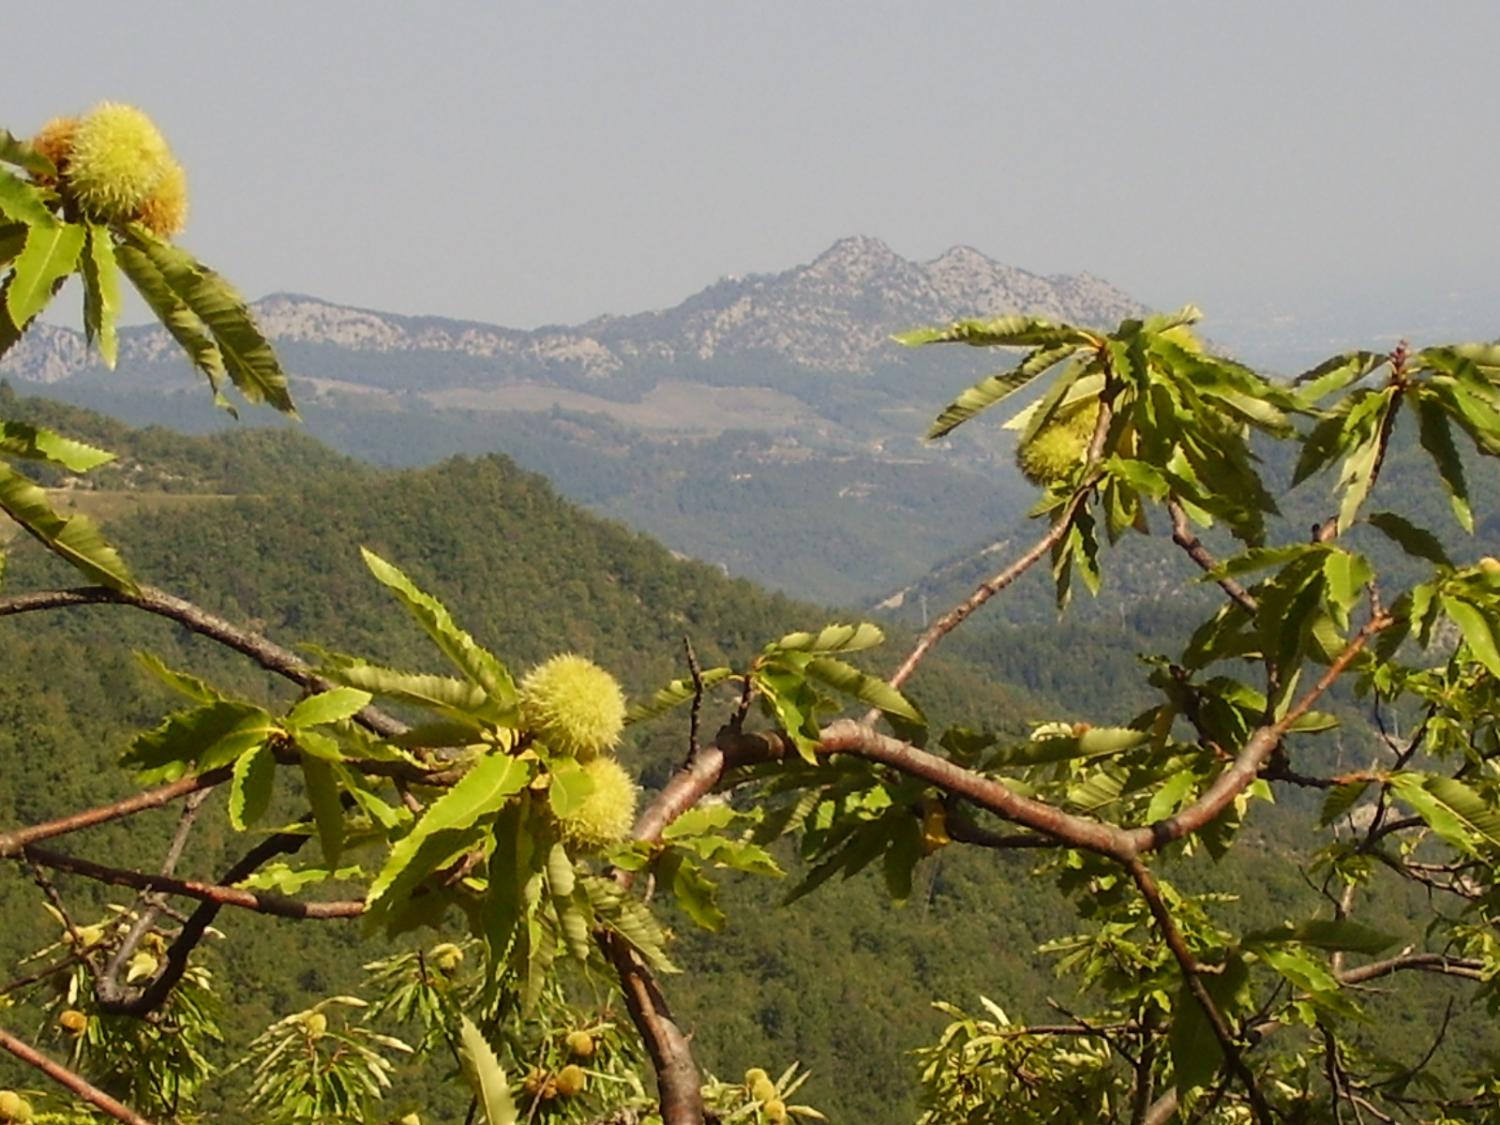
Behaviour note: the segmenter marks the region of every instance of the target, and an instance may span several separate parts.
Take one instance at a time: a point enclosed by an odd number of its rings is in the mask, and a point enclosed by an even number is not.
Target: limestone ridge
[[[468,357],[485,382],[553,377],[604,381],[625,370],[699,363],[738,357],[779,361],[812,372],[853,375],[899,361],[889,336],[892,331],[959,317],[1025,312],[1088,325],[1109,325],[1145,309],[1117,288],[1087,274],[1044,276],[1001,264],[967,246],[957,246],[927,263],[904,259],[875,237],[855,236],[838,241],[811,262],[777,274],[726,277],[670,309],[623,316],[603,316],[579,325],[520,330],[481,323],[396,315],[341,306],[308,296],[275,294],[255,303],[255,311],[270,335],[279,342],[330,346],[365,354],[438,353]],[[63,380],[96,366],[79,332],[40,324],[0,362],[0,375],[43,384]],[[169,356],[173,346],[159,327],[121,332],[120,366],[153,364]]]

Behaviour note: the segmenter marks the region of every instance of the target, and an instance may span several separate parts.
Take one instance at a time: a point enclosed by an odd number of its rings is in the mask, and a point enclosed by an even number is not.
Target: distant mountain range
[[[482,361],[482,372],[497,381],[531,378],[606,380],[625,371],[747,357],[772,358],[811,371],[857,374],[896,362],[889,334],[902,328],[963,316],[1022,311],[1077,323],[1105,325],[1142,311],[1140,302],[1091,274],[1042,276],[996,262],[970,247],[959,246],[926,263],[903,259],[877,238],[857,236],[840,240],[812,261],[777,274],[725,278],[667,310],[597,318],[580,325],[517,330],[482,323],[397,315],[337,305],[312,297],[278,293],[255,302],[256,313],[277,342],[336,346],[353,352],[456,355]],[[30,382],[56,383],[96,366],[78,332],[43,324],[0,364],[0,372]],[[157,363],[171,348],[164,330],[143,327],[122,332],[121,366]]]
[[[1126,293],[1090,275],[1042,276],[1001,264],[968,247],[955,247],[927,263],[907,260],[873,237],[843,238],[809,263],[775,274],[725,278],[669,309],[531,330],[349,308],[312,297],[276,293],[255,303],[256,314],[277,344],[310,433],[353,455],[383,464],[416,465],[457,453],[505,452],[525,467],[545,473],[569,498],[634,525],[677,550],[767,584],[828,602],[857,602],[917,579],[934,563],[1013,520],[1032,496],[1011,468],[1011,436],[981,422],[934,447],[920,440],[928,422],[959,389],[1005,360],[977,349],[904,349],[890,342],[892,332],[960,317],[1029,312],[1068,322],[1105,326],[1145,309]],[[0,376],[126,420],[200,431],[230,425],[159,327],[123,330],[118,371],[103,371],[77,331],[40,324],[0,364]],[[255,411],[242,424],[277,424]]]

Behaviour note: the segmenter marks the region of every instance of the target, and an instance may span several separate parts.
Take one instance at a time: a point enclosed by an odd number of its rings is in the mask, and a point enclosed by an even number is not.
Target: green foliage
[[[1339,1120],[1347,1110],[1441,1122],[1489,1119],[1500,1087],[1482,1048],[1437,1063],[1448,1015],[1420,1053],[1380,1035],[1368,982],[1423,971],[1466,983],[1494,1007],[1500,810],[1500,565],[1424,528],[1425,511],[1373,508],[1404,416],[1462,533],[1475,532],[1475,461],[1500,454],[1500,348],[1483,343],[1346,354],[1283,386],[1203,347],[1192,306],[1102,331],[1015,315],[908,333],[900,341],[1028,349],[1015,368],[975,384],[938,416],[929,436],[944,436],[1030,383],[1039,393],[1007,422],[1039,466],[1041,536],[926,634],[896,675],[866,669],[885,633],[871,622],[786,632],[788,621],[719,622],[709,671],[672,679],[629,714],[637,722],[691,704],[685,761],[627,839],[636,775],[613,757],[623,703],[611,672],[573,655],[566,691],[513,677],[484,637],[501,635],[517,660],[597,647],[643,680],[641,635],[609,618],[643,614],[660,642],[687,622],[694,571],[663,568],[632,599],[605,592],[646,557],[616,538],[611,552],[548,550],[549,497],[520,490],[461,504],[445,488],[463,468],[352,491],[345,475],[310,497],[237,498],[171,538],[152,528],[140,552],[167,571],[287,530],[290,574],[353,564],[352,542],[398,543],[408,572],[361,547],[363,565],[407,613],[350,627],[339,604],[283,611],[301,628],[335,625],[352,654],[315,649],[316,671],[259,637],[139,586],[85,516],[60,516],[41,482],[108,466],[108,454],[33,422],[0,429],[0,507],[57,559],[106,589],[51,597],[144,604],[297,683],[295,700],[249,678],[145,656],[145,670],[191,702],[133,739],[120,761],[142,783],[224,787],[223,832],[271,831],[215,885],[172,876],[198,809],[184,813],[158,875],[91,864],[0,836],[3,855],[27,862],[65,936],[32,958],[43,966],[0,994],[52,988],[53,1035],[72,1037],[73,1064],[157,1114],[190,1121],[213,1078],[221,1034],[197,945],[224,904],[275,914],[358,915],[389,943],[427,926],[455,939],[370,964],[375,1002],[341,991],[272,1022],[223,1073],[265,1123],[386,1118],[401,1071],[445,1052],[490,1124],[651,1114],[640,1047],[615,1015],[617,976],[663,1083],[693,1071],[647,1008],[686,962],[670,909],[717,939],[732,930],[725,874],[797,875],[782,907],[877,870],[892,902],[931,907],[951,848],[1040,849],[1034,874],[1074,916],[1039,921],[1040,951],[1079,998],[1057,1023],[1017,1022],[990,1000],[983,1019],[944,1003],[948,1027],[917,1055],[925,1121]],[[108,359],[115,352],[116,269],[131,280],[215,390],[226,376],[248,401],[292,411],[278,359],[223,279],[145,226],[144,191],[170,156],[143,114],[122,119],[161,153],[103,153],[85,175],[4,134],[0,258],[6,266],[0,352],[17,340],[68,275],[83,273],[87,333]],[[917,701],[904,685],[928,646],[1045,557],[1062,608],[1078,575],[1095,595],[1104,587],[1106,552],[1163,520],[1217,605],[1188,596],[1144,665],[1139,702],[1120,716],[1080,693],[1066,718],[978,714]],[[774,1081],[761,1069],[697,1091],[723,1120],[778,1122],[821,1114],[789,1099],[807,1077],[795,1065]],[[46,867],[143,892],[90,927],[73,923]],[[545,572],[466,553],[465,517],[493,526],[506,504]],[[1293,534],[1280,518],[1286,491],[1327,470],[1336,508]],[[527,581],[555,586],[594,633],[523,615]],[[38,829],[38,839],[140,812],[128,801]],[[1316,889],[1289,895],[1263,861],[1275,851]],[[420,637],[459,675],[407,670]],[[336,886],[357,897],[301,906],[280,896]],[[590,733],[567,721],[581,694],[603,704]],[[159,925],[167,893],[195,901],[173,931]],[[385,1017],[417,1029],[418,1047],[376,1028]],[[1454,907],[1404,909],[1417,887]],[[1040,444],[1082,418],[1059,457]],[[1299,827],[1307,842],[1274,843],[1267,828]],[[1279,442],[1289,487],[1264,468]],[[1351,708],[1355,692],[1368,698],[1374,730]],[[761,1020],[786,1019],[785,1005],[764,1000]],[[451,567],[431,594],[435,556]],[[320,856],[293,858],[316,835]]]

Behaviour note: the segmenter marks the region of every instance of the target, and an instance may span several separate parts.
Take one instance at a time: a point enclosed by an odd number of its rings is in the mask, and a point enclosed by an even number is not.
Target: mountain
[[[744,356],[771,358],[811,371],[857,375],[891,363],[899,354],[888,336],[901,328],[966,316],[1022,311],[1085,324],[1107,324],[1144,310],[1138,301],[1091,274],[1043,276],[1002,264],[969,247],[957,246],[928,262],[907,261],[875,237],[855,236],[838,241],[811,262],[776,274],[724,278],[669,310],[597,318],[577,326],[550,326],[528,331],[434,317],[403,316],[341,306],[311,297],[277,293],[254,304],[267,333],[280,344],[329,345],[355,353],[460,356],[483,362],[472,370],[472,386],[526,379],[603,381],[639,366],[667,367]],[[94,362],[78,332],[47,326],[31,334],[0,365],[0,372],[30,382],[57,382],[93,368]],[[172,350],[164,329],[144,328],[122,332],[121,367],[156,363]]]
[[[959,317],[1024,310],[1067,321],[1106,325],[1144,309],[1128,295],[1089,275],[1045,277],[1001,264],[968,247],[956,247],[928,262],[908,261],[874,238],[841,239],[813,261],[776,274],[723,279],[670,309],[532,330],[353,309],[310,297],[278,294],[256,302],[256,311],[287,365],[309,432],[347,453],[388,466],[424,465],[453,454],[503,451],[527,468],[545,473],[567,497],[646,532],[680,552],[773,587],[827,602],[851,603],[918,578],[950,551],[953,526],[998,527],[1026,508],[1030,493],[1010,466],[1011,437],[981,423],[934,447],[920,440],[927,423],[953,394],[995,365],[996,357],[975,349],[904,349],[889,341],[893,331]],[[228,426],[160,328],[122,331],[119,371],[103,372],[77,332],[42,324],[0,362],[0,376],[47,387],[48,394],[141,424],[154,422],[199,431]]]

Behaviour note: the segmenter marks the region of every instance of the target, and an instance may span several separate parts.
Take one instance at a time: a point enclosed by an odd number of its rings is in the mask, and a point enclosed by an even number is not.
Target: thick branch
[[[337,685],[315,673],[309,665],[294,653],[258,634],[243,629],[185,600],[152,587],[141,587],[139,594],[128,594],[105,587],[81,587],[67,590],[44,591],[0,599],[0,617],[38,611],[86,605],[125,605],[176,621],[190,630],[249,657],[262,667],[312,691],[325,691]],[[405,724],[377,708],[367,707],[354,716],[355,720],[377,735],[391,737],[405,730]]]
[[[356,917],[364,912],[365,904],[359,900],[343,901],[305,902],[274,894],[112,867],[34,846],[26,848],[24,854],[28,860],[54,869],[112,885],[193,898],[202,902],[231,906],[290,919],[331,919]]]
[[[37,1069],[81,1099],[116,1120],[131,1125],[151,1125],[151,1123],[71,1070],[43,1055],[26,1043],[0,1028],[0,1046],[18,1059]]]
[[[703,1125],[705,1119],[700,1077],[692,1055],[689,1042],[673,1018],[670,1009],[653,976],[630,945],[616,934],[605,932],[597,937],[615,967],[632,1020],[641,1032],[651,1058],[657,1079],[661,1117],[665,1125]]]

